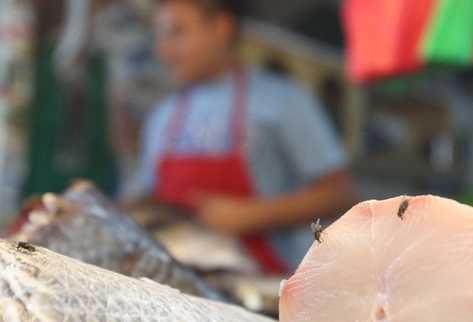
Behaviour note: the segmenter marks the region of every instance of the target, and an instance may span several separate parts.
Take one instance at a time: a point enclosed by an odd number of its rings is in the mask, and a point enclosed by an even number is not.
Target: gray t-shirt
[[[271,75],[258,70],[248,70],[248,96],[246,120],[246,140],[245,149],[250,174],[255,190],[260,196],[269,197],[290,192],[346,166],[346,157],[332,125],[315,97],[294,82]],[[174,144],[174,153],[218,153],[229,150],[230,144],[229,122],[234,98],[234,77],[229,74],[217,80],[199,85],[193,88],[189,101],[189,110],[181,135]],[[159,173],[155,176],[156,166],[163,152],[170,117],[177,105],[177,99],[174,95],[155,108],[147,120],[143,134],[141,166],[136,182],[141,194],[151,192],[153,186],[159,178]],[[302,237],[299,232],[279,234],[274,241],[284,246],[284,258],[293,257],[297,263],[307,248],[303,247],[299,252],[292,250],[288,241],[280,236],[294,234],[298,245],[313,242],[308,227]]]

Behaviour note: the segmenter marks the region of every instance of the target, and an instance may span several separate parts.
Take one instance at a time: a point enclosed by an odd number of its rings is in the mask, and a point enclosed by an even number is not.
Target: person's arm
[[[317,218],[332,216],[347,210],[355,201],[355,194],[351,177],[348,173],[346,156],[329,119],[315,98],[303,90],[296,88],[289,88],[281,100],[281,105],[273,108],[281,108],[278,118],[277,135],[272,136],[282,148],[283,153],[280,157],[289,160],[297,182],[308,182],[304,187],[282,196],[270,198],[259,198],[243,199],[213,196],[201,199],[198,204],[202,220],[208,225],[227,232],[238,234],[257,230],[279,228],[312,221]]]
[[[255,231],[281,228],[312,221],[316,219],[343,213],[356,202],[355,191],[351,177],[346,171],[339,171],[323,178],[319,181],[315,182],[292,194],[274,198],[248,198],[209,197],[203,202],[200,211],[202,221],[212,228],[232,234],[242,234]]]
[[[252,226],[264,228],[267,225],[273,225],[276,227],[286,226],[311,221],[320,218],[341,214],[354,204],[356,200],[355,195],[355,191],[351,177],[347,172],[341,171],[326,176],[319,181],[313,183],[298,191],[293,194],[266,200],[257,200],[254,205],[254,218]],[[271,219],[266,219],[266,214],[271,214]]]

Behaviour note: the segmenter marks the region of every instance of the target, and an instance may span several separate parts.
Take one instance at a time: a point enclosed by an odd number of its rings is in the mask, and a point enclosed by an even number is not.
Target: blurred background
[[[139,145],[139,129],[148,111],[171,90],[154,51],[155,42],[150,0],[89,0],[75,6],[65,1],[2,0],[0,4],[0,207],[1,218],[6,220],[17,211],[22,200],[34,194],[62,191],[73,179],[79,177],[91,179],[112,196],[132,177],[137,165]],[[348,63],[361,65],[367,60],[388,54],[376,49],[374,29],[363,31],[363,13],[357,17],[359,30],[342,21],[342,1],[302,0],[288,2],[259,0],[248,5],[241,52],[245,60],[302,82],[319,97],[341,136],[362,198],[382,198],[399,194],[433,193],[460,198],[467,197],[473,183],[472,138],[473,70],[471,63],[471,30],[461,30],[470,46],[466,60],[451,54],[442,62],[441,52],[432,66],[426,62],[407,73],[393,64],[384,71],[370,75],[369,67],[345,68]],[[402,31],[394,30],[389,39],[378,40],[378,48],[403,39]],[[80,84],[60,78],[60,68],[72,70],[62,73],[83,78]],[[364,49],[359,46],[371,46],[371,56],[352,63]],[[356,0],[344,8],[356,17]],[[454,28],[473,28],[457,9],[459,17],[467,22]],[[392,19],[404,19],[408,29],[409,18],[398,15]],[[351,53],[349,39],[356,45]],[[446,42],[445,46],[455,46],[454,41]],[[371,11],[365,6],[365,16]]]
[[[305,91],[316,97],[341,141],[358,199],[380,199],[403,194],[437,194],[473,203],[473,3],[469,0],[408,1],[312,0],[253,0],[246,5],[237,53],[245,63],[282,78],[299,83]],[[166,67],[156,53],[156,0],[1,0],[0,5],[0,225],[5,228],[15,220],[23,202],[33,196],[49,192],[60,193],[78,178],[89,179],[118,204],[124,191],[131,191],[140,165],[142,127],[152,112],[175,88],[168,76]],[[308,147],[317,143],[300,136],[300,142]],[[271,97],[274,93],[262,91],[259,95]],[[314,155],[308,158],[319,159],[322,155]]]

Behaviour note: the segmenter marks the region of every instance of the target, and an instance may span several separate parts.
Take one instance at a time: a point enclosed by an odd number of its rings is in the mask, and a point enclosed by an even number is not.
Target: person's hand
[[[251,200],[244,198],[238,198],[222,196],[216,196],[200,195],[196,198],[195,203],[199,218],[204,224],[213,229],[227,234],[238,235],[247,232],[252,228],[252,215],[253,209]]]

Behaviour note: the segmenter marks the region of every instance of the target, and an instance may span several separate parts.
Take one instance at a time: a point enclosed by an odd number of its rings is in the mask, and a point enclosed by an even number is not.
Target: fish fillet
[[[0,240],[0,321],[16,321],[21,322],[104,321],[113,322],[124,321],[196,322],[271,322],[271,320],[248,312],[238,307],[182,294],[178,291],[150,280],[145,280],[128,277],[87,264],[52,252],[43,248],[27,246],[27,248],[19,247],[17,243]]]
[[[282,285],[280,305],[280,322],[378,322],[468,322],[473,321],[473,208],[463,205],[451,200],[429,196],[415,197],[402,197],[381,201],[369,201],[356,206],[322,233],[320,242],[315,243],[294,275]]]

